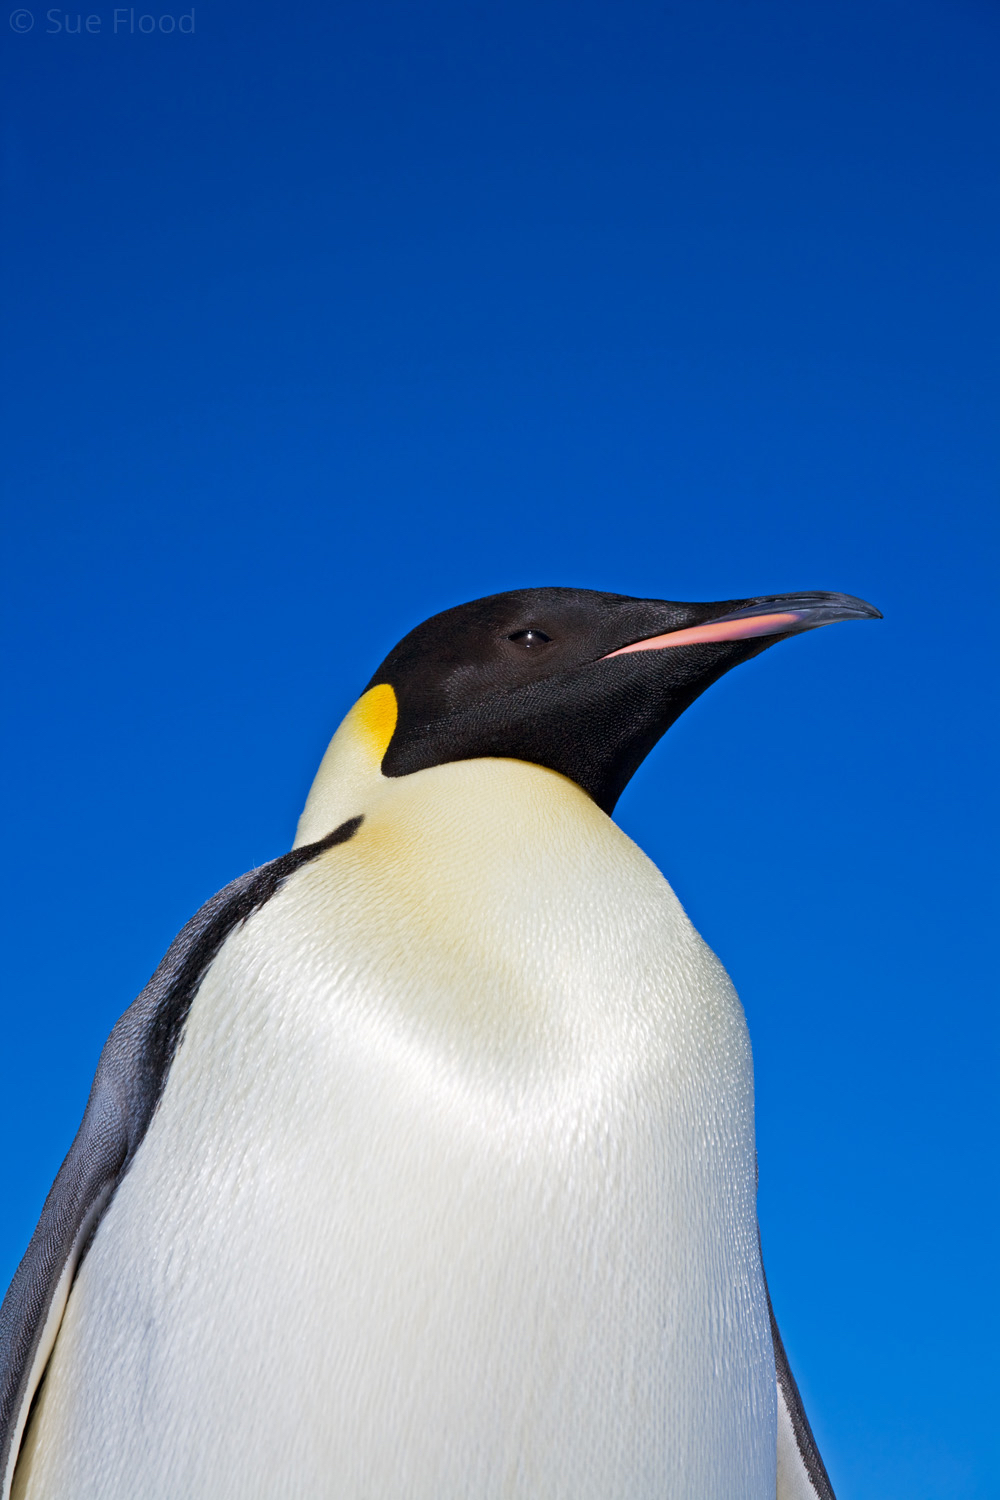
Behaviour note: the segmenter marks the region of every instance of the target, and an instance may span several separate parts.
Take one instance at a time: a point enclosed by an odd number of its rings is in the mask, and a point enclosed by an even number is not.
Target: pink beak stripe
[[[780,634],[793,629],[801,623],[802,613],[784,612],[711,622],[659,635],[627,645],[608,654],[604,659],[628,653],[701,643],[737,640],[758,636]]]

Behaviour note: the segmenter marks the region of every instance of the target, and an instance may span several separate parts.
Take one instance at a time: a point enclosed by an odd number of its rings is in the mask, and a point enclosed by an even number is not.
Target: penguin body
[[[374,1495],[605,1497],[774,1495],[775,1381],[754,1214],[752,1067],[743,1016],[732,988],[654,866],[577,787],[551,771],[514,761],[477,760],[432,768],[374,789],[357,834],[304,867],[226,943],[201,986],[155,1119],[80,1271],[25,1448],[17,1500],[107,1497]]]
[[[17,1500],[389,1499],[682,1497],[700,1500],[830,1500],[832,1495],[773,1323],[756,1233],[752,1060],[742,1009],[722,967],[696,934],[662,875],[606,815],[632,751],[609,716],[617,759],[610,773],[590,745],[592,714],[548,758],[512,754],[527,692],[532,736],[565,672],[522,670],[505,643],[537,645],[512,604],[491,605],[483,657],[490,696],[475,697],[468,667],[445,739],[437,679],[414,681],[391,656],[334,737],[301,819],[295,851],[228,888],[194,919],[110,1040],[83,1125],[3,1308],[7,1368],[1,1408],[7,1492]],[[650,664],[604,665],[624,649],[663,618],[644,601],[623,601],[626,626],[607,604],[585,647],[572,694],[620,682],[625,714],[670,717],[693,672],[718,676],[718,645],[685,666],[666,709],[645,690]],[[580,618],[576,592],[567,614],[549,600],[549,631]],[[756,629],[760,600],[739,615]]]

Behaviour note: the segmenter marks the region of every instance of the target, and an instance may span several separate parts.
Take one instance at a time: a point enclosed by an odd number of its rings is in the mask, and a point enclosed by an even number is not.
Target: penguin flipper
[[[291,874],[326,850],[351,838],[363,820],[356,816],[321,840],[298,848],[242,876],[211,898],[181,930],[145,988],[115,1025],[101,1055],[82,1123],[44,1204],[37,1227],[0,1308],[0,1500],[8,1500],[16,1462],[33,1397],[55,1343],[73,1279],[103,1213],[143,1139],[161,1095],[189,1010],[203,978],[229,934],[269,900]]]
[[[797,1385],[791,1371],[775,1318],[768,1297],[777,1381],[777,1500],[835,1500],[834,1492],[814,1438]]]

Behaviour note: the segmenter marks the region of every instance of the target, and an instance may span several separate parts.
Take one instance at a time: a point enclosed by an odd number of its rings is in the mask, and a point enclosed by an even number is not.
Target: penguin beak
[[[787,636],[841,621],[884,618],[878,609],[857,597],[836,593],[800,593],[748,600],[735,610],[720,606],[725,612],[696,624],[633,642],[606,654],[605,659],[636,652],[705,643],[729,642],[764,636]]]

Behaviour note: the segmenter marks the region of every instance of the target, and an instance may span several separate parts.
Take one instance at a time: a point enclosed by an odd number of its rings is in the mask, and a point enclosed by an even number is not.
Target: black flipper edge
[[[779,1399],[783,1404],[790,1420],[796,1448],[804,1473],[818,1500],[835,1500],[834,1492],[808,1420],[800,1393],[790,1367],[775,1317],[768,1289],[767,1296]],[[784,1500],[779,1478],[778,1500]]]
[[[296,849],[237,879],[210,899],[181,930],[143,991],[118,1021],[103,1049],[81,1126],[46,1199],[37,1226],[0,1309],[0,1500],[8,1500],[15,1466],[32,1399],[53,1348],[74,1277],[100,1219],[142,1141],[158,1103],[192,1003],[205,974],[230,933],[270,899],[290,875],[327,850],[352,838],[364,820],[360,816],[347,820],[325,838]]]

